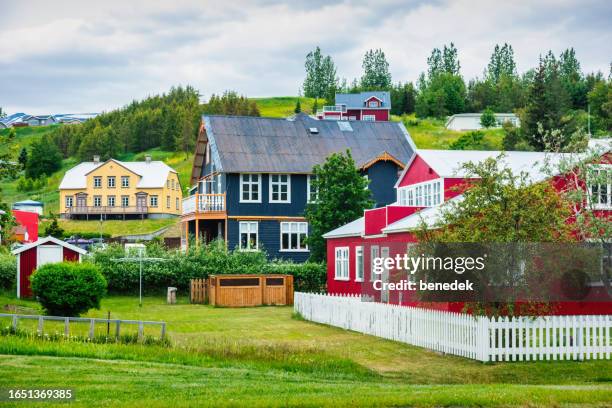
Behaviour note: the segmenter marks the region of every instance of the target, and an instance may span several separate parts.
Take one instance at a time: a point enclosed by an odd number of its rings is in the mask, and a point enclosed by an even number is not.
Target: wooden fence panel
[[[206,303],[207,299],[207,283],[206,279],[192,279],[190,283],[190,303],[198,303],[202,304]]]

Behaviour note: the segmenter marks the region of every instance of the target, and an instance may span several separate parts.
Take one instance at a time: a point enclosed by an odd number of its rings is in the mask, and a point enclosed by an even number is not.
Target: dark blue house
[[[314,165],[323,163],[330,154],[350,150],[364,177],[368,177],[370,190],[377,206],[384,206],[396,201],[394,185],[405,164],[409,162],[416,148],[403,125],[395,122],[339,121],[317,120],[302,113],[287,119],[227,116],[203,116],[197,143],[192,174],[190,196],[183,200],[182,223],[184,244],[194,244],[187,239],[193,235],[198,242],[221,238],[226,240],[230,249],[251,250],[263,249],[273,258],[283,258],[301,262],[310,256],[305,241],[310,229],[304,217],[305,205],[317,195],[311,188],[311,173]]]

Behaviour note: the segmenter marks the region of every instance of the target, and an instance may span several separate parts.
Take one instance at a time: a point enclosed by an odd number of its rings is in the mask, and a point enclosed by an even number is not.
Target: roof
[[[15,202],[12,207],[17,206],[25,205],[34,206],[39,206],[41,207],[45,205],[41,202],[32,200],[22,200],[24,201]]]
[[[483,113],[462,113],[458,114],[451,115],[450,118],[457,117],[481,117]],[[495,113],[493,114],[497,117],[517,117],[517,115],[513,113]]]
[[[41,238],[34,242],[26,245],[21,246],[13,250],[12,253],[16,255],[27,250],[46,243],[51,243],[56,244],[69,249],[80,254],[86,254],[87,251],[79,247],[60,240],[51,236],[45,238]]]
[[[383,108],[391,109],[391,101],[390,92],[386,91],[366,91],[368,92],[354,93],[335,93],[335,101],[336,105],[343,104],[347,106],[347,108],[361,108],[365,107],[365,101],[373,97],[377,98],[383,102]]]
[[[364,234],[365,228],[365,217],[361,217],[340,227],[326,233],[321,236],[324,238],[336,238],[352,236],[360,236]]]
[[[235,172],[310,173],[314,165],[321,164],[330,154],[350,149],[357,166],[362,167],[373,159],[386,153],[404,164],[408,162],[416,149],[407,131],[400,122],[382,122],[354,121],[350,123],[352,131],[342,130],[336,121],[324,121],[315,119],[301,113],[290,119],[232,116],[203,116],[204,127],[210,144],[213,160],[220,171],[228,173]],[[193,167],[202,167],[203,155],[196,155]],[[200,138],[199,143],[205,142]],[[310,129],[317,129],[314,133]]]
[[[113,159],[107,161],[98,163],[94,162],[83,162],[72,168],[66,172],[59,186],[59,189],[82,189],[86,188],[86,175],[101,166],[111,161],[113,161],[133,172],[141,177],[136,188],[158,188],[163,187],[170,172],[176,173],[176,171],[161,161],[152,161],[148,164],[146,161],[132,162],[124,162]]]
[[[434,227],[440,220],[447,203],[456,202],[461,202],[464,198],[463,194],[450,199],[441,205],[432,207],[427,207],[395,222],[388,225],[382,229],[382,233],[393,233],[417,230],[423,222],[428,227]]]

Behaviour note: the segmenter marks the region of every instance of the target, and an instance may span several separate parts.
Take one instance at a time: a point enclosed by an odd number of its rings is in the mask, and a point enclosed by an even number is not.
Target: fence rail
[[[128,320],[114,319],[92,318],[69,317],[34,315],[4,314],[0,312],[0,318],[7,317],[12,319],[12,328],[16,330],[18,327],[19,320],[38,320],[37,334],[44,335],[44,321],[59,321],[64,322],[64,334],[67,338],[70,334],[70,322],[84,322],[89,323],[88,338],[91,339],[95,337],[95,327],[96,323],[102,323],[107,325],[114,324],[114,336],[116,339],[120,337],[122,325],[136,325],[138,328],[138,340],[144,340],[144,326],[160,326],[160,339],[164,339],[166,335],[166,323],[153,321]]]
[[[594,359],[609,359],[612,352],[612,315],[592,316],[550,316],[533,318],[527,317],[510,318],[506,317],[494,318],[420,308],[361,301],[361,296],[335,296],[295,292],[295,308],[305,319],[426,348],[432,350],[483,361],[575,360]]]

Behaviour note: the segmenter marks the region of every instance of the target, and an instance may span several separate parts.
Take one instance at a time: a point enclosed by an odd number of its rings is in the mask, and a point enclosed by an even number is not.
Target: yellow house
[[[99,156],[94,156],[94,161],[81,163],[66,172],[59,186],[60,196],[59,210],[61,218],[83,219],[118,218],[122,219],[135,218],[163,218],[181,215],[182,192],[177,172],[161,161],[154,161],[147,155],[145,161],[135,162],[123,162],[113,159],[100,163]]]

